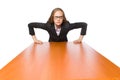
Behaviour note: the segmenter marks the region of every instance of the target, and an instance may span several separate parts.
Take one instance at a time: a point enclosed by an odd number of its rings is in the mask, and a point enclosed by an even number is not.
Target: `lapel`
[[[52,24],[51,27],[52,29],[51,30],[53,34],[55,34],[56,37],[57,35],[54,24]]]
[[[59,36],[63,33],[64,27],[65,26],[61,26],[61,30]]]
[[[64,33],[65,29],[66,31],[65,27],[68,27],[68,24],[64,23],[61,25],[61,30],[59,36],[63,35],[61,34]],[[52,30],[51,30],[53,34],[55,34],[56,37],[57,35],[54,24],[51,25]]]
[[[68,28],[67,27],[69,27],[69,24],[68,23],[64,23],[61,25],[61,31],[60,31],[60,35],[59,36],[61,35],[66,35],[66,34],[64,34],[67,31]],[[63,33],[63,34],[62,33]]]

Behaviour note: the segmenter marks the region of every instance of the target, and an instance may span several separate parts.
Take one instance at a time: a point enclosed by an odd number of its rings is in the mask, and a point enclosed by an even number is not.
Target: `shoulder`
[[[74,26],[82,25],[87,26],[87,23],[85,22],[73,22],[75,23],[70,23],[70,25],[76,25]]]
[[[37,22],[31,22],[28,24],[45,24],[47,23]]]
[[[85,22],[75,22],[73,23],[69,23],[72,24],[88,24]]]
[[[52,24],[40,22],[31,22],[27,25],[29,26],[31,25],[34,26],[50,26]]]
[[[68,21],[65,22],[64,23],[63,21],[62,26],[67,27],[70,25],[70,22]]]

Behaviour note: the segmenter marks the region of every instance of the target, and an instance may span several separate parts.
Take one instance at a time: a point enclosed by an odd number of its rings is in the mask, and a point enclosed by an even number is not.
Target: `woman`
[[[81,43],[84,36],[85,34],[86,36],[87,24],[83,22],[75,23],[69,23],[66,18],[64,12],[61,8],[55,8],[52,12],[50,17],[47,22],[48,23],[36,23],[38,22],[34,23],[29,23],[28,25],[29,29],[29,33],[32,37],[35,43],[43,44],[41,43],[43,43],[42,41],[37,39],[35,35],[34,28],[41,28],[47,31],[48,31],[50,37],[49,38],[49,42],[66,42],[68,41],[67,37],[67,33],[71,30],[77,28],[82,28],[81,31],[80,35],[78,39],[73,42],[76,43]]]

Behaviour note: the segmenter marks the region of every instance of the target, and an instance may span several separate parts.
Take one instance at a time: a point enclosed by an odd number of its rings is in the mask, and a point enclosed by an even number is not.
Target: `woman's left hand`
[[[76,40],[72,42],[76,43],[82,43],[82,41],[84,36],[82,35],[80,35],[80,37]]]
[[[77,43],[82,43],[82,40],[78,39],[72,42],[79,44]]]

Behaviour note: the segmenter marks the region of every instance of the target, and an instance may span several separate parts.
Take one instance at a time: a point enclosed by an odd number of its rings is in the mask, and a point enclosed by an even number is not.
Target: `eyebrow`
[[[64,16],[55,16],[53,17],[58,17],[59,18]]]

